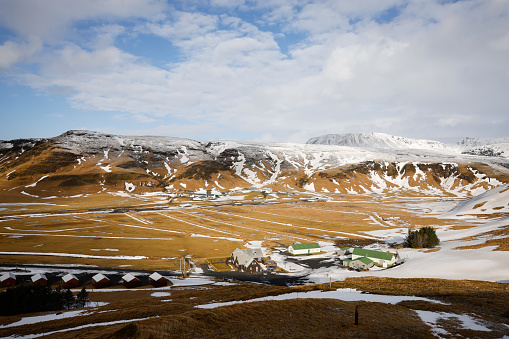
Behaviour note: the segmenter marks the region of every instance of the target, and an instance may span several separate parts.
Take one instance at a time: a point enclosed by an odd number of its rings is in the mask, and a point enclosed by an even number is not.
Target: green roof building
[[[352,255],[352,260],[360,259],[364,257],[369,259],[373,261],[375,265],[382,267],[390,267],[394,265],[396,260],[396,257],[394,253],[384,252],[380,251],[370,250],[359,248],[354,248]]]
[[[308,254],[319,253],[321,250],[320,245],[317,243],[305,243],[303,244],[293,244],[288,247],[288,252],[293,255],[303,255]]]

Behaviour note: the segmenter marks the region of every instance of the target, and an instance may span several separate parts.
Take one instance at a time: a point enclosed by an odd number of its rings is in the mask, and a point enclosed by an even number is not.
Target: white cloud
[[[67,35],[69,26],[79,20],[97,20],[102,19],[113,20],[135,18],[160,18],[162,12],[168,7],[164,0],[89,0],[85,1],[49,0],[40,1],[26,0],[17,0],[13,1],[0,1],[0,21],[2,25],[17,32],[23,36],[37,36],[50,40]]]
[[[196,3],[187,3],[194,11],[174,10],[162,16],[160,10],[165,5],[155,1],[146,2],[147,8],[140,8],[142,1],[132,1],[123,11],[110,7],[78,14],[55,10],[66,17],[64,25],[86,18],[121,18],[144,17],[146,21],[136,23],[136,28],[113,21],[88,31],[92,36],[85,42],[69,41],[45,51],[37,63],[39,71],[19,78],[39,90],[65,90],[73,107],[83,109],[123,112],[138,121],[147,124],[156,122],[165,128],[139,128],[138,131],[170,132],[177,129],[171,119],[184,120],[181,131],[205,133],[207,125],[217,132],[257,135],[264,139],[300,141],[322,133],[379,131],[416,137],[433,137],[485,128],[487,133],[493,130],[493,121],[497,121],[500,132],[508,123],[506,111],[509,101],[505,92],[509,86],[509,40],[508,3],[494,0],[475,0],[446,4],[430,1],[321,1],[316,3],[260,0],[242,3],[216,2],[216,8],[230,8],[229,14],[207,13]],[[133,32],[162,37],[182,54],[179,61],[168,59],[167,68],[150,65],[145,59],[114,46],[118,38],[128,39]],[[291,45],[287,55],[281,52],[278,43],[278,30],[287,34],[304,34],[304,38]],[[261,17],[271,21],[266,25],[245,17],[252,7],[264,12]],[[6,68],[32,54],[19,52],[4,62]],[[22,50],[24,45],[6,43],[0,47],[11,51]],[[398,14],[393,21],[380,18],[388,10]],[[54,29],[46,14],[44,21],[48,31]],[[268,30],[272,25],[279,25],[277,31]]]
[[[28,59],[32,57],[41,50],[42,44],[40,40],[34,37],[32,37],[28,42],[24,43],[18,43],[11,41],[7,41],[0,46],[0,69],[6,69],[18,63]]]
[[[175,12],[172,17],[172,21],[161,23],[148,23],[145,29],[152,33],[166,38],[170,40],[189,40],[208,33],[216,29],[218,22],[218,17],[214,15],[207,15],[199,13]]]

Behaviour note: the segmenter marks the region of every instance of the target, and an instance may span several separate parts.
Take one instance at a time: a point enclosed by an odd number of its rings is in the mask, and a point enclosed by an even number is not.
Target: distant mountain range
[[[413,139],[380,133],[350,133],[346,134],[329,134],[309,139],[306,144],[313,144],[332,145],[356,147],[375,149],[411,149],[434,150],[443,150],[458,151],[464,154],[468,154],[486,156],[509,157],[509,137],[503,138],[471,138],[467,137],[458,142],[456,145],[447,145],[437,141]]]
[[[22,139],[0,142],[0,194],[21,194],[42,197],[69,194],[76,192],[89,194],[121,191],[138,193],[152,191],[225,191],[246,187],[284,191],[301,190],[318,193],[359,194],[418,194],[452,196],[474,196],[509,182],[509,138],[487,139],[466,138],[452,146],[435,141],[410,139],[380,133],[328,135],[310,139],[306,144],[217,141],[205,143],[189,139],[147,136],[119,136],[89,131],[70,131],[50,139]]]
[[[350,133],[346,134],[329,134],[312,138],[307,141],[307,144],[318,144],[333,145],[382,149],[442,149],[446,148],[446,145],[437,141],[411,139],[403,137],[389,135],[382,133]]]

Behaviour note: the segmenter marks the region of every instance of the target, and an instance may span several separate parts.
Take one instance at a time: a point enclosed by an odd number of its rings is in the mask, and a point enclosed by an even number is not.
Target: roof
[[[128,273],[122,277],[122,281],[123,279],[124,281],[129,282],[135,280],[140,280],[137,277],[130,273]]]
[[[252,249],[239,249],[237,248],[232,254],[233,258],[236,258],[240,266],[241,265],[246,266],[246,267],[250,265],[254,259],[262,257],[261,256],[262,252],[260,248]]]
[[[32,282],[34,282],[40,280],[40,279],[47,280],[46,276],[44,274],[39,273],[35,274],[35,275],[31,277]]]
[[[72,274],[68,274],[64,276],[63,275],[62,280],[65,282],[67,282],[74,279],[78,280],[78,278]]]
[[[162,279],[166,279],[166,278],[162,276],[162,275],[157,272],[152,273],[149,277],[149,279],[151,279],[155,281],[158,281]]]
[[[6,273],[1,276],[0,277],[0,282],[2,282],[10,278],[16,279],[16,277],[13,273],[9,272]]]
[[[359,258],[354,261],[359,261],[367,265],[371,264],[372,263],[374,262],[370,259],[366,257],[361,257],[363,258]]]
[[[93,281],[100,281],[104,279],[109,280],[109,278],[104,275],[100,273],[97,274],[92,277]]]
[[[247,248],[249,249],[245,249],[246,253],[250,256],[254,258],[261,258],[263,257],[263,253],[261,249],[262,248]]]
[[[378,259],[389,260],[389,261],[393,259],[394,255],[393,253],[370,250],[359,248],[354,248],[353,252],[351,253],[353,254],[366,257],[374,258]]]
[[[320,249],[320,245],[317,243],[306,243],[302,244],[294,244],[290,245],[294,250],[305,249],[312,249],[316,248]]]

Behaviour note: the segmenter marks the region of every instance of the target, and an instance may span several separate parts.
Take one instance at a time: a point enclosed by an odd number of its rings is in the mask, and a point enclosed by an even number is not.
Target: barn
[[[153,272],[149,277],[150,284],[156,287],[166,286],[168,282],[168,280],[157,272]]]
[[[228,259],[227,262],[231,264],[237,268],[241,271],[254,273],[262,271],[266,269],[265,265],[263,263],[263,256],[261,248],[249,249],[241,249],[237,248]]]
[[[308,254],[319,253],[321,250],[320,245],[317,243],[305,243],[303,244],[293,244],[288,247],[288,252],[293,255],[304,255]]]
[[[4,274],[0,277],[0,287],[3,288],[12,287],[16,286],[16,277],[13,273],[9,272]]]
[[[385,268],[390,267],[394,265],[396,261],[396,256],[394,253],[370,250],[359,248],[354,248],[352,252],[352,260],[358,259],[364,257],[365,257],[373,261],[374,265]]]
[[[79,285],[79,279],[74,275],[72,274],[68,274],[62,277],[62,287],[65,288],[71,288],[78,287]]]
[[[38,285],[47,286],[48,282],[48,281],[45,275],[40,273],[38,273],[31,277],[32,285]]]
[[[92,282],[95,288],[99,288],[106,287],[110,285],[110,279],[104,275],[100,273],[98,273],[92,277]]]
[[[348,266],[354,269],[361,270],[367,270],[373,266],[374,264],[374,262],[370,259],[365,257],[361,257],[361,258],[356,259],[349,262]]]
[[[128,273],[122,277],[122,284],[127,288],[132,288],[140,286],[140,281],[137,277],[130,273]]]

